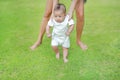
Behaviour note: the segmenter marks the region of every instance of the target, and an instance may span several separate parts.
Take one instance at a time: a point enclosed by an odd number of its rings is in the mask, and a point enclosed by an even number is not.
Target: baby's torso
[[[53,19],[54,24],[53,33],[60,36],[61,34],[61,36],[64,35],[65,35],[65,34],[68,29],[68,18],[66,17],[64,21],[60,23],[58,23],[54,20]]]

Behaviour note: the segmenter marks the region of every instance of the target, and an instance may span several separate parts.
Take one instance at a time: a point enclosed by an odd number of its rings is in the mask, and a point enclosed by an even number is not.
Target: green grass
[[[120,25],[120,9],[120,0],[88,0],[88,1],[85,5],[85,24],[82,36],[82,41],[87,44],[89,48],[88,49],[87,51],[83,51],[77,46],[75,41],[76,37],[75,28],[71,36],[71,47],[69,50],[69,58],[68,56],[69,62],[65,65],[62,59],[62,53],[61,53],[61,57],[59,61],[55,59],[55,55],[50,45],[50,39],[48,39],[45,35],[43,40],[43,44],[34,51],[32,51],[28,48],[36,41],[39,31],[39,27],[40,23],[41,22],[45,7],[45,1],[39,0],[0,0],[0,50],[0,80],[120,80]],[[66,4],[67,8],[69,7],[70,3],[65,0],[60,0],[60,2],[62,2]],[[62,52],[61,48],[60,49],[60,53],[61,51]]]

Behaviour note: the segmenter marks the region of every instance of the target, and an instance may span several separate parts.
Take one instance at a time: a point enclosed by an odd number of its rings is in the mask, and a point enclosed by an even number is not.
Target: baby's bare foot
[[[68,62],[68,59],[63,59],[65,64],[66,63]]]
[[[59,59],[60,58],[60,54],[58,52],[56,55],[56,59]]]

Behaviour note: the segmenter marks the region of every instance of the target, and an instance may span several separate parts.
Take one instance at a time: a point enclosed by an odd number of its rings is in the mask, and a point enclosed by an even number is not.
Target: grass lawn
[[[46,0],[45,1],[39,0],[0,0],[0,55],[0,80],[120,80],[120,0],[88,0],[88,1],[85,5],[85,24],[82,36],[82,41],[87,44],[89,48],[88,49],[87,51],[82,51],[76,44],[76,32],[75,28],[74,30],[70,37],[71,39],[71,47],[69,50],[69,57],[68,55],[69,62],[65,64],[62,59],[62,50],[60,47],[61,56],[60,60],[56,60],[55,55],[50,45],[50,39],[48,39],[45,35],[43,40],[43,44],[34,51],[31,51],[29,48],[37,39],[40,27],[40,22],[41,22],[45,7]],[[66,4],[67,8],[69,7],[70,3],[70,1],[64,0],[60,0],[60,2],[62,2]]]

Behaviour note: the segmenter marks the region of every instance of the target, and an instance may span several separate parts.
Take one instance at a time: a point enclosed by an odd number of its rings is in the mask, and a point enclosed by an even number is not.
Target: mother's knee
[[[51,15],[52,11],[49,11],[49,10],[44,13],[44,18],[49,18]]]
[[[76,15],[80,17],[84,17],[84,12],[79,10],[77,12],[76,10]]]

